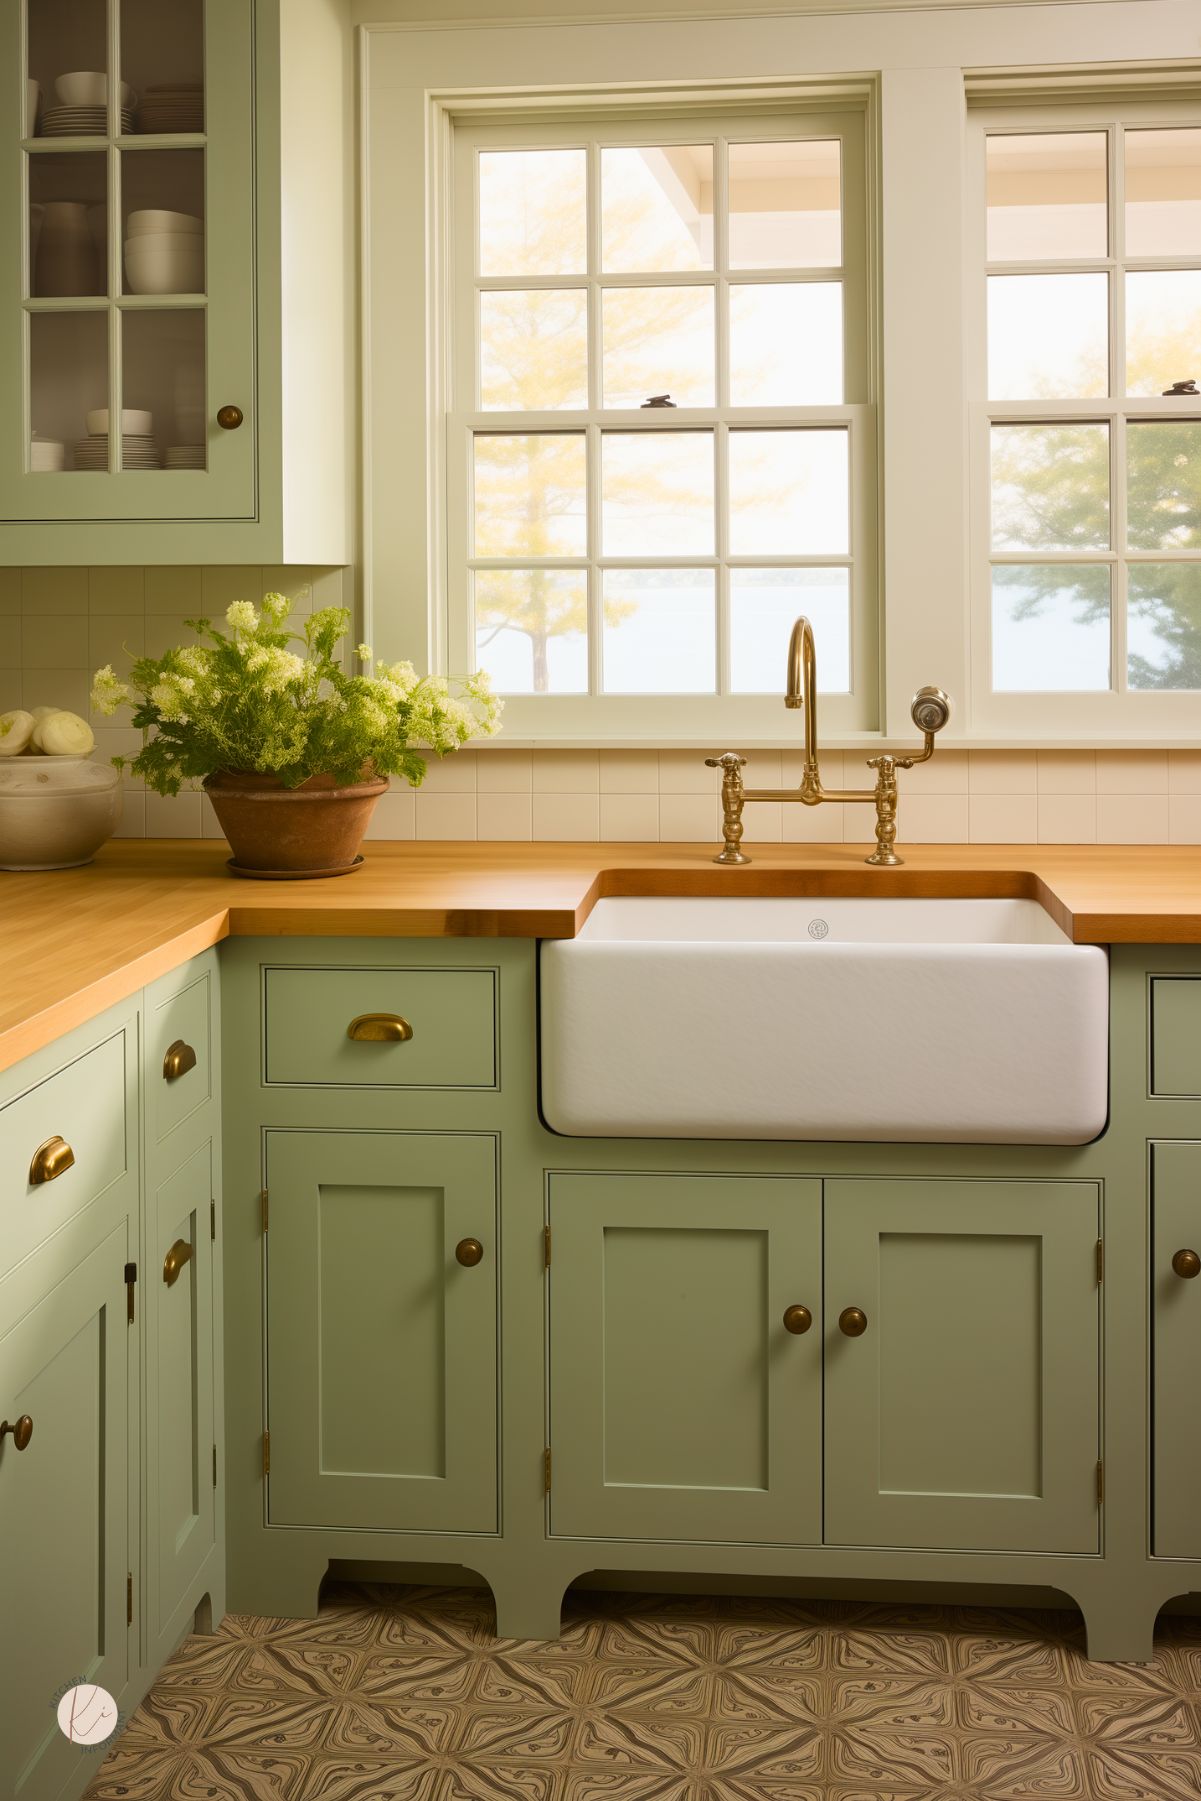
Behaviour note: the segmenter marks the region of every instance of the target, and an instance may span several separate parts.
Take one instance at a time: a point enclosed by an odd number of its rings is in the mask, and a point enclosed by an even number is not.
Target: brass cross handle
[[[178,1079],[196,1066],[197,1059],[194,1048],[180,1038],[170,1045],[164,1055],[162,1072],[164,1080],[171,1082]]]
[[[1183,1279],[1195,1279],[1201,1272],[1201,1258],[1195,1250],[1185,1248],[1177,1251],[1172,1258],[1172,1269],[1177,1276]]]
[[[783,1315],[783,1323],[785,1330],[794,1335],[801,1335],[809,1331],[813,1323],[811,1311],[805,1305],[795,1304],[787,1307]]]
[[[174,1285],[184,1267],[193,1255],[193,1245],[182,1239],[177,1239],[165,1255],[163,1266],[163,1281],[168,1286]]]
[[[481,1242],[474,1238],[465,1238],[458,1243],[455,1250],[456,1259],[461,1266],[468,1267],[473,1267],[481,1263],[484,1253],[484,1249]]]
[[[840,1313],[838,1321],[839,1329],[846,1337],[857,1337],[863,1335],[866,1331],[868,1322],[866,1313],[858,1307],[847,1307]]]
[[[7,1433],[12,1433],[15,1451],[23,1452],[30,1442],[33,1430],[33,1421],[31,1416],[24,1414],[12,1423],[6,1420],[0,1422],[0,1442]]]
[[[351,1021],[347,1029],[347,1037],[353,1041],[398,1043],[410,1041],[414,1035],[412,1025],[397,1013],[370,1013],[357,1016]]]
[[[75,1164],[73,1149],[61,1136],[55,1135],[43,1142],[34,1153],[29,1169],[29,1185],[36,1186],[55,1180]]]

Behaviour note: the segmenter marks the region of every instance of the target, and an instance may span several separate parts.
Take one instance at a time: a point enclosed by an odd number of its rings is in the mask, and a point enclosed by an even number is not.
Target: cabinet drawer
[[[146,1021],[147,1051],[147,1113],[151,1144],[161,1144],[179,1125],[212,1097],[212,983],[209,971],[204,971],[186,986],[156,1002],[148,998]]]
[[[14,1266],[129,1169],[131,1150],[126,1107],[125,1032],[119,1031],[0,1109],[0,1273]],[[49,1181],[31,1182],[31,1163],[40,1146],[57,1136],[67,1141],[75,1161]]]
[[[276,967],[265,970],[265,1081],[270,1084],[309,1084],[363,1088],[496,1088],[497,1078],[495,971],[491,969],[363,968],[310,968]],[[396,1015],[408,1025],[412,1035],[402,1041],[356,1040],[347,1036],[352,1020],[371,1014]]]
[[[1150,1089],[1153,1096],[1193,1098],[1201,1097],[1201,977],[1161,976],[1152,978],[1150,986],[1150,1023],[1151,1045]]]

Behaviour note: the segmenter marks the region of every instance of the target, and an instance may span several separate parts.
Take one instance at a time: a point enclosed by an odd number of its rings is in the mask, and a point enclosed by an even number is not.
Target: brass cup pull
[[[197,1059],[194,1048],[181,1039],[173,1042],[164,1054],[162,1074],[165,1081],[171,1082],[177,1080],[196,1066]]]
[[[482,1261],[484,1250],[482,1243],[476,1238],[465,1238],[456,1245],[455,1256],[460,1265],[467,1267],[474,1267]]]
[[[163,1265],[163,1280],[166,1285],[173,1286],[184,1267],[193,1256],[193,1246],[185,1240],[178,1239],[170,1248],[166,1254]]]
[[[796,1304],[788,1306],[783,1315],[783,1323],[785,1330],[794,1335],[800,1335],[810,1331],[813,1322],[811,1311],[803,1305]]]
[[[1187,1280],[1196,1278],[1201,1272],[1201,1257],[1193,1249],[1180,1249],[1172,1256],[1172,1269],[1177,1276]]]
[[[839,1329],[846,1337],[857,1337],[863,1335],[866,1331],[868,1322],[866,1313],[858,1307],[847,1307],[840,1313],[838,1321]]]
[[[396,1043],[406,1042],[414,1038],[413,1028],[407,1020],[395,1013],[370,1013],[357,1016],[351,1021],[347,1029],[347,1037],[353,1041]]]
[[[224,430],[235,430],[243,424],[244,414],[240,408],[233,404],[220,406],[216,415],[217,424]]]
[[[15,1451],[22,1452],[27,1448],[32,1436],[34,1423],[31,1416],[24,1414],[12,1423],[6,1420],[0,1422],[0,1442],[8,1432],[13,1436]]]
[[[55,1180],[75,1164],[73,1149],[61,1136],[55,1135],[43,1142],[34,1153],[29,1169],[29,1185],[34,1186]]]

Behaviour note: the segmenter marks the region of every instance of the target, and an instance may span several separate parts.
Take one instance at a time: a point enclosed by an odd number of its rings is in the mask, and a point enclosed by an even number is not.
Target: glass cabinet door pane
[[[100,472],[108,470],[107,437],[95,444],[89,434],[98,409],[103,412],[109,405],[108,320],[106,311],[37,313],[29,316],[30,413],[33,433],[30,449],[30,469],[35,472],[56,472],[66,469]]]
[[[123,405],[121,460],[122,469],[203,469],[205,465],[205,319],[203,312],[185,310],[139,311],[124,312],[122,371]]]
[[[50,138],[106,135],[108,128],[107,0],[27,0],[28,57],[26,99],[26,135]],[[14,7],[20,0],[8,0]]]
[[[29,226],[31,293],[33,298],[92,297],[108,293],[107,245],[106,154],[30,155],[27,159],[29,186]]]
[[[121,0],[120,13],[121,74],[134,99],[133,129],[139,134],[202,133],[205,127],[203,0],[172,0],[169,6],[161,0]]]
[[[206,290],[203,150],[131,150],[121,152],[121,187],[123,292],[130,294],[200,294]]]

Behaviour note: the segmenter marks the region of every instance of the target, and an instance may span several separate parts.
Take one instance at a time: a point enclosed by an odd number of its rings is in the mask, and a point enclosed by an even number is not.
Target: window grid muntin
[[[862,235],[867,196],[858,142],[859,115],[824,116],[814,124],[802,110],[789,117],[749,118],[734,131],[645,129],[621,139],[607,128],[555,139],[554,148],[587,148],[588,269],[583,275],[479,276],[478,233],[472,220],[470,380],[479,405],[479,294],[486,291],[587,288],[589,411],[585,415],[565,409],[538,413],[474,412],[451,422],[466,433],[464,524],[471,520],[470,446],[477,433],[583,430],[587,444],[586,505],[588,559],[480,558],[470,554],[461,565],[466,575],[464,649],[475,664],[474,579],[477,570],[496,568],[576,567],[587,570],[590,700],[609,698],[601,687],[603,654],[602,579],[605,568],[716,568],[717,689],[699,698],[749,700],[750,694],[730,691],[730,567],[848,568],[849,611],[846,656],[851,675],[850,699],[861,719],[875,711],[875,652],[866,634],[875,630],[875,619],[865,620],[864,558],[872,554],[874,534],[874,432],[869,403],[736,409],[729,406],[729,285],[838,281],[842,296],[842,389],[866,394],[870,385],[866,337],[869,308],[852,283],[867,276],[851,247]],[[849,551],[822,555],[728,556],[728,431],[741,425],[751,429],[823,427],[848,431]],[[714,144],[714,257],[711,269],[605,275],[600,269],[600,148],[614,142],[643,147],[665,142]],[[714,431],[715,556],[674,558],[605,556],[601,551],[599,441],[603,431],[699,429]],[[730,143],[800,140],[838,141],[842,261],[839,265],[728,270],[728,147]],[[715,380],[719,403],[715,408],[678,408],[671,417],[600,406],[602,373],[601,296],[611,288],[715,287]],[[476,145],[471,150],[473,208],[478,202],[478,156],[492,145]],[[553,692],[518,697],[548,702],[570,698]],[[519,137],[512,148],[543,147]],[[852,177],[858,172],[863,193],[852,193]]]
[[[1201,401],[1193,409],[1161,396],[1134,396],[1127,393],[1126,276],[1131,273],[1201,270],[1201,255],[1125,258],[1125,136],[1132,131],[1201,126],[1201,111],[1190,116],[1135,120],[1111,116],[1099,122],[1036,123],[1030,114],[1020,123],[984,124],[980,136],[981,173],[986,163],[988,140],[994,137],[1105,131],[1106,143],[1107,256],[1094,258],[997,260],[984,257],[983,316],[987,320],[988,283],[994,275],[1105,273],[1107,278],[1109,341],[1107,351],[1109,394],[1105,399],[1062,399],[1029,404],[991,400],[987,395],[987,322],[984,331],[984,443],[976,465],[986,470],[983,512],[986,578],[983,589],[987,610],[986,658],[988,693],[1010,699],[1014,692],[993,687],[992,571],[998,566],[1032,564],[1110,566],[1110,687],[1106,690],[1035,690],[1038,695],[1077,693],[1094,700],[1135,695],[1192,695],[1200,689],[1131,689],[1127,664],[1129,566],[1170,561],[1198,563],[1198,550],[1141,551],[1127,545],[1127,425],[1172,420],[1201,420]],[[998,551],[992,548],[992,429],[1003,424],[1059,424],[1102,421],[1108,424],[1110,549]],[[978,224],[987,233],[986,188],[982,180],[980,191],[985,210]]]

